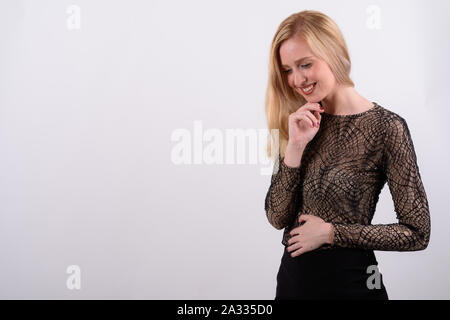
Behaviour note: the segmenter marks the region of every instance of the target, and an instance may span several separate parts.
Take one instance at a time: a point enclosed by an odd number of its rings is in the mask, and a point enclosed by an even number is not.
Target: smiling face
[[[314,55],[306,41],[297,36],[283,42],[279,50],[282,67],[282,71],[285,76],[290,87],[291,87],[305,98],[308,102],[312,102],[316,103],[323,100],[336,90],[337,83],[333,73],[326,62]],[[311,91],[304,91],[304,87],[310,87],[311,84],[316,84]]]

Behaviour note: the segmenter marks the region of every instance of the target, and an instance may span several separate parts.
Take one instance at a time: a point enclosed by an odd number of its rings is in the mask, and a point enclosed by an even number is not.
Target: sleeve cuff
[[[288,191],[292,191],[296,190],[300,183],[300,167],[293,168],[288,166],[284,163],[284,158],[282,158],[280,164],[280,173],[281,177],[280,177],[283,188]]]
[[[340,244],[340,240],[339,225],[336,223],[331,222],[331,224],[333,228],[333,236],[332,234],[333,240],[331,244],[333,246],[339,246]]]

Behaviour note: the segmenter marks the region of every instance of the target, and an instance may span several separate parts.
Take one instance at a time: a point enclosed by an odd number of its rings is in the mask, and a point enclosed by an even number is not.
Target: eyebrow
[[[304,57],[299,59],[294,62],[296,64],[306,59],[311,58],[313,57],[311,56],[307,57]],[[283,67],[287,67],[289,66],[283,65],[281,66]]]

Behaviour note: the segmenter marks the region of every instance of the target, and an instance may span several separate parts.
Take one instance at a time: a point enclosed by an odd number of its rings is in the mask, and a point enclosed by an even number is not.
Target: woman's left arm
[[[427,198],[421,178],[414,147],[406,121],[398,115],[389,120],[384,143],[384,167],[388,184],[394,204],[395,211],[399,223],[371,225],[331,223],[333,227],[331,231],[333,239],[333,245],[344,247],[389,251],[413,251],[424,250],[428,245],[430,238],[431,225],[429,209]]]

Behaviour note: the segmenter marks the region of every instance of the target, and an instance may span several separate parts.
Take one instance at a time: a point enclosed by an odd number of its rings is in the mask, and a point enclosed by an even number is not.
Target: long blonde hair
[[[299,107],[307,103],[306,99],[288,85],[287,80],[281,69],[281,61],[279,53],[280,47],[285,40],[298,36],[305,40],[316,57],[323,59],[329,66],[335,77],[338,84],[354,87],[354,84],[350,77],[351,63],[346,43],[342,34],[336,23],[326,15],[318,11],[306,10],[291,15],[281,23],[272,40],[269,59],[269,74],[265,100],[265,108],[269,133],[267,148],[267,156],[276,158],[276,149],[273,156],[271,145],[278,146],[279,156],[284,157],[289,137],[288,119],[290,114],[297,111]],[[278,135],[274,135],[273,129],[278,129]]]

